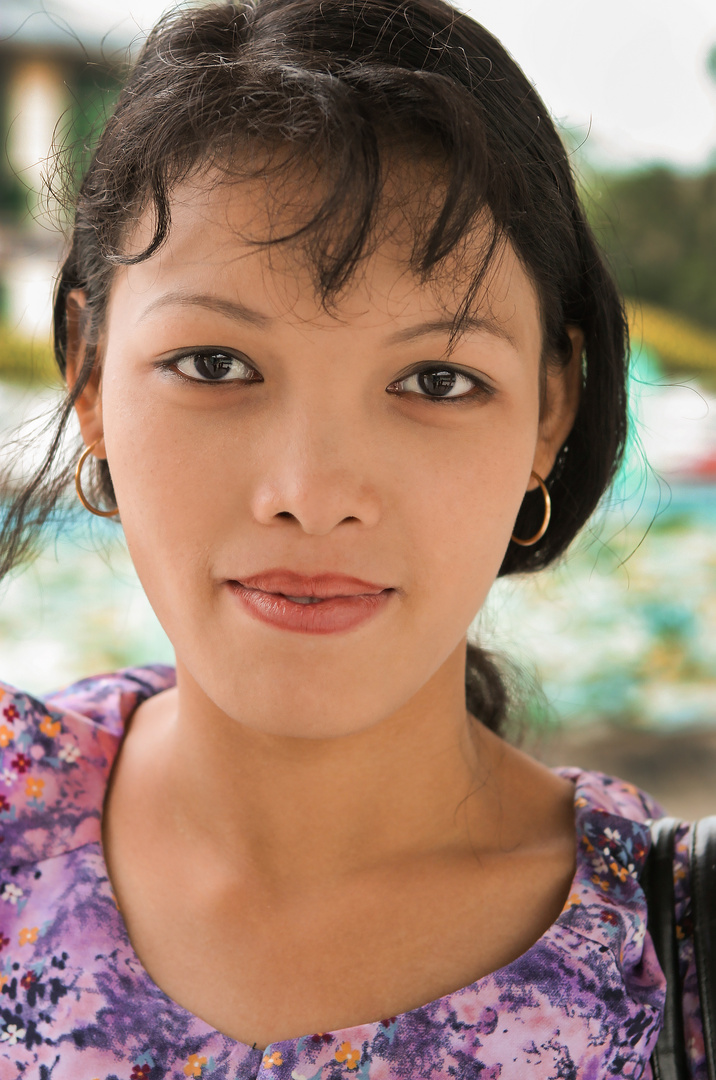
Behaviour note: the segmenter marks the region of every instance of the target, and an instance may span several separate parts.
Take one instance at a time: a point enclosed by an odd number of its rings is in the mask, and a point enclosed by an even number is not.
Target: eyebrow
[[[207,294],[195,294],[182,291],[173,291],[160,296],[148,305],[140,317],[139,322],[155,311],[165,307],[176,306],[200,307],[228,317],[237,321],[258,327],[265,327],[276,321],[273,317],[266,315],[251,308],[239,301],[225,299]]]
[[[433,334],[448,334],[454,329],[455,317],[429,321],[395,332],[388,337],[388,344],[411,342]],[[513,339],[507,328],[495,320],[485,316],[469,315],[460,320],[458,339],[465,333],[474,332],[487,333],[514,344]]]
[[[277,319],[249,307],[240,301],[217,297],[210,294],[196,294],[178,290],[166,293],[150,303],[140,317],[141,321],[156,310],[172,306],[201,307],[254,327],[265,328],[275,323]],[[392,333],[385,339],[388,345],[407,343],[432,335],[449,334],[454,328],[455,316],[427,321]],[[469,332],[486,333],[515,344],[507,328],[495,320],[486,316],[468,315],[461,320],[458,338]]]

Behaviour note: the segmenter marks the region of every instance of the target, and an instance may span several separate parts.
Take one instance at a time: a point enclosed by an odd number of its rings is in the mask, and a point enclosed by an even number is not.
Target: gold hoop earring
[[[91,505],[85,496],[81,484],[81,469],[86,459],[96,445],[100,442],[102,437],[101,436],[88,447],[84,450],[79,459],[75,473],[75,485],[78,496],[83,506],[89,511],[97,516],[108,517],[113,517],[119,513],[119,508],[109,511],[101,510]]]
[[[526,540],[521,540],[512,535],[511,540],[520,546],[531,546],[537,543],[545,534],[549,525],[551,514],[551,499],[545,483],[542,479],[536,472],[532,471],[530,476],[537,481],[543,494],[545,505],[545,512],[542,524],[540,528],[533,536]]]

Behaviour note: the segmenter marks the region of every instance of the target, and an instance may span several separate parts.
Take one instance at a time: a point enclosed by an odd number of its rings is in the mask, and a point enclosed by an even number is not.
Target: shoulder
[[[575,808],[577,812],[587,809],[591,812],[615,816],[636,823],[646,825],[653,819],[664,816],[665,811],[658,801],[646,792],[625,780],[596,771],[583,770],[573,767],[564,767],[553,770],[559,775],[572,781],[575,786]]]
[[[630,783],[601,773],[576,769],[559,769],[558,773],[575,784],[574,817],[576,835],[577,867],[571,895],[561,918],[562,925],[612,950],[626,982],[637,992],[642,962],[654,967],[655,957],[642,955],[646,928],[646,902],[640,880],[651,844],[650,820],[663,815],[661,808],[653,798]],[[652,973],[655,984],[662,978],[655,967]]]
[[[118,750],[127,718],[142,700],[174,684],[174,668],[156,665],[140,668],[131,668],[86,679],[41,698],[0,682],[0,865],[6,866],[48,858],[99,839],[102,806],[111,767]]]
[[[663,816],[663,810],[657,801],[637,787],[623,780],[597,772],[569,768],[557,771],[575,784],[574,819],[578,857],[577,878],[579,899],[585,908],[590,908],[603,919],[601,908],[606,904],[610,909],[619,908],[635,930],[645,917],[645,898],[639,881],[651,846],[650,826],[652,819]]]

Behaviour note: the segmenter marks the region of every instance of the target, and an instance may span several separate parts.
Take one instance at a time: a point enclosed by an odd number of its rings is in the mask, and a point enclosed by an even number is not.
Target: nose
[[[334,415],[294,415],[265,433],[258,458],[258,472],[252,498],[252,513],[259,524],[274,525],[281,521],[294,522],[308,535],[326,536],[337,526],[350,523],[370,528],[379,522],[382,512],[382,499],[379,487],[380,468],[374,452],[376,446],[366,430],[359,430],[354,417],[347,421]]]

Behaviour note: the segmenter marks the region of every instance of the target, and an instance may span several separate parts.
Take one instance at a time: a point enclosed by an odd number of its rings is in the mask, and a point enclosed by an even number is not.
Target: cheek
[[[406,525],[416,524],[411,545],[425,574],[422,590],[429,589],[434,603],[454,625],[468,625],[477,613],[496,577],[504,557],[528,481],[535,444],[536,422],[529,423],[526,415],[523,423],[506,431],[503,425],[464,446],[450,458],[425,462],[413,480],[412,488],[415,493]]]
[[[111,357],[103,397],[103,417],[107,455],[127,543],[139,576],[153,604],[162,603],[156,592],[163,580],[162,591],[180,583],[183,589],[192,588],[192,576],[206,564],[208,545],[217,532],[214,518],[226,504],[233,485],[229,479],[219,431],[209,431],[188,413],[179,413],[161,393],[155,393],[113,372]]]

